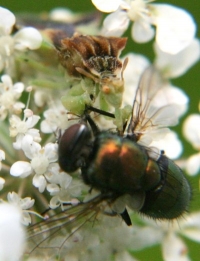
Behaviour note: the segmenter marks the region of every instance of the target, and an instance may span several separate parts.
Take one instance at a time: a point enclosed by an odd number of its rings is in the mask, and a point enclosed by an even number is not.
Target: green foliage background
[[[0,5],[10,10],[16,14],[17,13],[27,12],[36,13],[47,12],[56,7],[66,7],[76,12],[88,12],[96,10],[92,4],[90,0],[39,0],[41,1],[33,0],[16,0],[1,0]],[[200,100],[200,63],[198,63],[190,70],[183,76],[177,79],[173,80],[173,84],[180,87],[187,93],[190,98],[190,105],[188,113],[198,113],[198,104]],[[174,5],[179,6],[189,11],[193,16],[197,24],[197,26],[200,25],[200,19],[199,10],[200,4],[199,0],[181,0],[183,1],[175,0],[162,1],[162,0],[155,3],[166,3]],[[160,246],[157,246],[132,254],[140,260],[148,261],[155,260],[153,261],[162,260],[162,256]],[[131,51],[144,54],[151,59],[153,59],[152,53],[152,47],[151,43],[140,45],[136,44],[130,39],[127,46],[126,51]],[[191,208],[193,210],[200,210],[199,178],[199,177],[194,178],[196,179],[192,179],[193,195],[193,200]],[[199,260],[200,249],[200,245],[196,243],[186,240],[187,245],[188,243],[190,254],[191,260],[195,261]],[[183,156],[187,156],[195,152],[191,146],[188,142],[184,141],[184,149]],[[178,133],[182,140],[182,123],[187,116],[186,114],[175,129]],[[197,30],[197,37],[200,38],[200,32],[198,27]]]

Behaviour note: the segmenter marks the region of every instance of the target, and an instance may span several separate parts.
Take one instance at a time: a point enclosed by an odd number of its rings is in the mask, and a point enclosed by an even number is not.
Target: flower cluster
[[[65,130],[75,123],[86,122],[84,118],[88,108],[98,109],[88,112],[95,126],[91,126],[94,138],[99,130],[124,136],[128,121],[134,122],[134,135],[138,138],[137,143],[148,151],[148,157],[156,162],[163,155],[178,161],[187,174],[196,175],[200,172],[200,114],[194,114],[187,117],[183,125],[184,136],[198,152],[184,160],[180,158],[184,146],[176,133],[167,127],[177,125],[180,119],[188,110],[189,98],[184,90],[172,84],[172,80],[185,74],[200,59],[200,41],[196,37],[196,22],[186,10],[167,4],[157,4],[150,0],[91,0],[95,7],[102,12],[109,13],[101,26],[95,16],[78,15],[66,9],[56,9],[51,12],[47,20],[41,20],[42,26],[38,26],[38,21],[29,26],[29,21],[25,20],[19,24],[13,13],[5,8],[0,7],[0,159],[0,225],[5,229],[0,229],[0,243],[6,238],[12,242],[10,235],[15,234],[15,243],[0,244],[0,260],[20,260],[28,251],[27,258],[32,258],[36,252],[39,261],[42,255],[48,259],[57,260],[56,250],[66,260],[136,260],[133,253],[161,243],[163,259],[167,261],[176,260],[190,260],[188,248],[181,235],[200,243],[200,211],[184,215],[184,220],[175,221],[170,225],[168,221],[156,222],[137,215],[130,210],[130,215],[134,225],[131,229],[117,217],[109,217],[118,213],[125,219],[122,213],[128,207],[139,212],[145,200],[144,193],[134,193],[128,199],[124,197],[114,198],[114,202],[99,202],[98,195],[103,192],[91,188],[82,176],[83,160],[92,148],[91,142],[79,153],[80,148],[71,149],[80,141],[67,138],[66,143],[70,148],[66,162],[73,161],[78,166],[72,174],[61,170],[59,159],[59,143]],[[151,63],[149,58],[144,55],[126,51],[126,38],[121,36],[125,33],[132,22],[130,39],[138,43],[144,43],[154,39],[152,51],[155,57],[152,63],[156,74],[143,79],[144,83],[140,82],[141,76]],[[49,208],[57,214],[49,223],[50,229],[46,229],[48,220],[30,230],[30,238],[26,244],[24,228],[42,218],[40,214]],[[123,48],[126,53],[123,57],[119,57]],[[138,85],[143,86],[141,95]],[[12,250],[6,245],[15,246]],[[98,115],[105,111],[107,115]],[[44,235],[40,230],[45,230]],[[44,251],[39,251],[40,246]]]

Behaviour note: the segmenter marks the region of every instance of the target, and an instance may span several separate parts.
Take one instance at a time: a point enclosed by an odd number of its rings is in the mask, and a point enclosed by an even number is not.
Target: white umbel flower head
[[[16,206],[12,204],[5,203],[1,202],[3,203],[0,203],[0,260],[5,261],[19,261],[22,255],[24,250],[25,234],[24,229],[21,223],[21,213],[20,209]]]
[[[7,196],[8,202],[14,204],[12,205],[16,205],[20,210],[21,208],[21,222],[25,225],[29,225],[31,223],[31,219],[28,209],[32,207],[34,204],[35,200],[28,197],[21,199],[18,194],[14,192],[9,192]]]
[[[8,114],[8,113],[12,113],[19,114],[25,106],[22,102],[18,102],[18,100],[21,96],[23,91],[24,91],[24,85],[22,82],[18,82],[14,84],[13,83],[11,77],[8,75],[3,75],[2,77],[1,75],[0,90],[0,119],[3,120],[5,119]]]
[[[139,43],[143,43],[151,40],[155,36],[156,42],[161,50],[168,53],[175,54],[187,47],[191,42],[194,37],[196,30],[196,26],[194,20],[188,12],[180,8],[171,5],[163,4],[150,4],[151,0],[123,0],[117,1],[109,0],[105,1],[97,0],[92,0],[93,4],[102,12],[114,12],[105,18],[104,25],[103,34],[119,36],[123,34],[129,25],[129,21],[133,21],[134,23],[132,27],[132,38]],[[152,26],[156,26],[156,32],[154,29]]]
[[[141,249],[145,247],[150,246],[161,243],[162,249],[163,260],[170,261],[190,261],[189,255],[186,243],[184,242],[183,237],[198,243],[200,242],[200,212],[196,212],[189,214],[183,218],[178,220],[174,220],[174,222],[169,223],[169,221],[160,221],[154,222],[153,220],[145,218],[142,220],[146,222],[146,226],[140,227],[135,233],[136,238],[140,238],[136,244],[138,249]],[[141,237],[143,233],[144,237]]]
[[[30,175],[31,173],[35,173],[33,180],[33,185],[38,188],[41,193],[45,190],[47,183],[45,176],[49,171],[49,168],[51,168],[51,163],[55,162],[57,159],[57,144],[49,143],[47,144],[42,148],[40,144],[36,142],[34,142],[33,137],[29,135],[25,135],[25,136],[22,140],[22,149],[24,152],[27,158],[31,159],[31,163],[24,161],[18,161],[16,162],[11,166],[10,173],[13,176],[19,176],[24,178]]]
[[[12,33],[12,29],[15,23],[15,16],[8,10],[2,7],[0,7],[0,71],[5,68],[7,69],[10,65],[13,65],[13,58],[14,58],[13,54],[17,51],[25,51],[27,48],[32,50],[37,49],[39,48],[42,42],[42,37],[38,30],[34,28],[30,27],[23,28],[13,35],[9,35]]]
[[[43,113],[45,119],[41,122],[41,131],[44,133],[50,133],[55,132],[59,129],[64,130],[66,129],[68,120],[68,116],[65,108],[59,103],[55,103],[55,104]]]
[[[14,115],[10,118],[10,136],[12,137],[16,137],[16,142],[13,143],[14,148],[19,150],[20,148],[21,150],[22,142],[22,141],[25,135],[29,135],[32,136],[34,141],[36,142],[40,142],[41,140],[40,134],[38,129],[33,128],[38,122],[40,118],[39,116],[35,115],[32,114],[34,113],[30,110],[26,109],[24,111],[24,120],[21,120],[18,116]]]
[[[15,23],[15,19],[16,21],[14,14],[12,13],[8,10],[2,7],[0,7],[0,35],[6,35],[11,33],[12,28]]]
[[[175,78],[180,76],[186,73],[194,64],[200,60],[200,41],[197,39],[193,39],[191,43],[184,49],[183,50],[176,54],[170,54],[165,52],[161,50],[157,44],[154,45],[155,52],[156,54],[156,58],[154,62],[155,66],[161,71],[164,78]]]

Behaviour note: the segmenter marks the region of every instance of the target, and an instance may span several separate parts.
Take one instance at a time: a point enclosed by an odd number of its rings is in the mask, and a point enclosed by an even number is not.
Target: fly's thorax
[[[91,154],[91,162],[87,168],[82,169],[83,178],[93,187],[98,189],[102,191],[107,190],[112,191],[119,194],[130,194],[142,189],[142,178],[145,173],[145,170],[148,163],[148,155],[143,147],[132,141],[123,138],[116,135],[106,132],[99,134],[94,143],[94,149]]]

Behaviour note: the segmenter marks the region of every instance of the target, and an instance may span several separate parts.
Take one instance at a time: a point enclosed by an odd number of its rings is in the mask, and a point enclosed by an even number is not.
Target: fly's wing
[[[136,93],[133,103],[132,115],[130,121],[128,128],[128,134],[135,134],[137,141],[147,132],[150,134],[150,132],[157,132],[159,128],[176,125],[178,121],[178,117],[180,113],[180,105],[170,101],[170,96],[165,91],[165,83],[160,74],[153,66],[149,66],[144,72],[141,77]],[[166,128],[163,131],[165,132]]]
[[[101,194],[87,202],[78,204],[78,205],[71,207],[60,213],[50,217],[48,219],[30,226],[27,231],[27,248],[26,255],[29,256],[45,257],[48,258],[58,256],[63,256],[66,252],[72,249],[74,243],[74,248],[83,239],[77,231],[87,223],[92,226],[95,221],[97,216],[102,210],[102,204],[103,198]],[[49,251],[42,251],[47,250]]]

